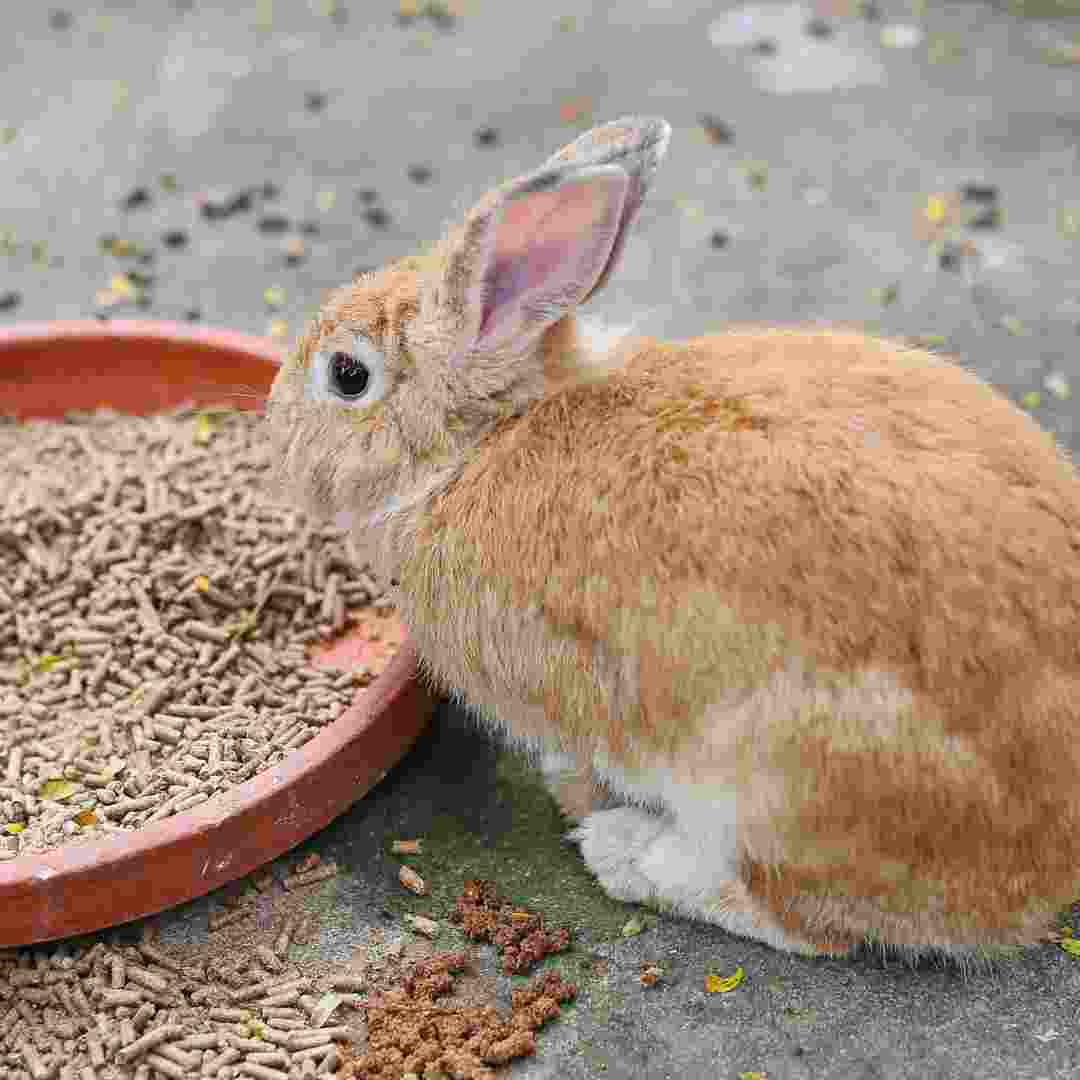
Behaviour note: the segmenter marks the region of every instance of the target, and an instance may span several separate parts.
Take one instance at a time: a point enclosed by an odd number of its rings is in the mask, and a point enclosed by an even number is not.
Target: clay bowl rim
[[[136,830],[0,862],[0,947],[22,946],[96,932],[189,902],[251,872],[310,837],[364,796],[402,758],[429,721],[435,703],[427,686],[418,676],[414,646],[406,639],[374,682],[309,742],[290,752],[282,762],[184,812]],[[2,404],[5,362],[13,349],[83,340],[105,345],[114,341],[189,347],[277,367],[278,351],[266,340],[234,331],[155,320],[77,321],[20,323],[0,329],[0,400]]]

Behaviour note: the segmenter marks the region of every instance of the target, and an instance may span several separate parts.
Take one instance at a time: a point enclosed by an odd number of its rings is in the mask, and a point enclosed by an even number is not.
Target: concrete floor
[[[1023,19],[1005,4],[880,2],[877,22],[859,16],[841,0],[817,5],[832,35],[808,34],[809,6],[691,1],[451,3],[460,17],[396,19],[394,1],[80,2],[69,4],[70,24],[36,4],[7,4],[0,44],[0,320],[91,317],[112,276],[130,266],[148,274],[145,309],[119,304],[111,315],[187,318],[263,334],[277,318],[294,334],[327,288],[427,240],[493,182],[534,166],[588,125],[634,112],[663,114],[675,128],[671,147],[621,269],[593,309],[648,333],[688,336],[735,321],[844,323],[936,341],[1029,408],[1068,447],[1080,448],[1077,404],[1067,387],[1080,376],[1080,182],[1077,177],[1079,67],[1072,39],[1080,21]],[[462,878],[489,871],[577,928],[581,1000],[541,1039],[539,1056],[510,1070],[517,1077],[735,1077],[755,1069],[772,1079],[934,1076],[1034,1079],[1080,1076],[1079,962],[1049,944],[994,976],[892,966],[868,956],[848,962],[799,960],[686,921],[649,916],[644,933],[624,940],[619,929],[636,911],[605,900],[559,837],[560,821],[526,772],[444,707],[433,730],[377,789],[304,847],[333,855],[346,867],[318,948],[334,956],[371,925],[398,928],[401,911],[439,907],[400,897],[388,838],[427,835],[430,852],[415,865],[451,892]],[[955,229],[938,240],[978,249],[947,268],[924,230],[929,199],[973,182],[999,189],[999,226]],[[213,222],[200,216],[199,202],[269,183],[280,189],[275,199]],[[167,916],[166,936],[204,934],[208,899]],[[99,239],[110,232],[158,253],[141,267],[100,251]],[[705,995],[703,977],[742,965],[747,979],[731,994]],[[708,112],[730,125],[735,138],[719,145],[704,137],[699,118]],[[641,961],[661,962],[666,977],[648,991],[636,981]],[[271,212],[290,219],[286,234],[259,231],[254,220]],[[287,266],[282,241],[302,237],[306,257]],[[186,247],[165,247],[163,233],[183,229]],[[139,187],[149,197],[130,211],[120,204]]]

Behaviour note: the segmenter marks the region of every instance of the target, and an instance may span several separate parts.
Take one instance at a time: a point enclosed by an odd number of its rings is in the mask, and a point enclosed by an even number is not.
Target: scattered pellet
[[[100,999],[106,1006],[125,1005],[131,1005],[138,1006],[143,1002],[146,995],[141,990],[115,989],[102,988],[99,992]]]
[[[166,993],[169,989],[169,982],[164,978],[144,968],[129,966],[127,970],[127,977],[129,981],[159,993]]]
[[[337,875],[338,871],[336,863],[329,862],[308,871],[295,873],[284,878],[283,885],[288,890],[316,883]]]
[[[254,1063],[250,1059],[246,1059],[238,1065],[238,1071],[242,1074],[253,1076],[260,1080],[289,1080],[289,1072]]]
[[[152,1053],[147,1055],[146,1062],[151,1068],[174,1080],[186,1080],[188,1073],[185,1067],[159,1054]]]
[[[439,922],[426,917],[418,915],[406,914],[404,917],[404,921],[419,933],[429,938],[433,938],[439,930]]]
[[[222,1007],[216,1007],[209,1010],[208,1015],[210,1019],[225,1022],[244,1022],[250,1020],[253,1014],[248,1011],[239,1009]]]
[[[199,1066],[200,1060],[196,1055],[188,1053],[174,1044],[166,1043],[158,1047],[156,1053],[160,1056],[174,1062],[184,1068],[192,1070]]]
[[[144,1002],[138,1008],[131,1018],[134,1027],[139,1030],[152,1018],[156,1015],[157,1007],[153,1002]]]
[[[252,1063],[267,1066],[282,1066],[287,1067],[290,1063],[290,1056],[279,1050],[278,1051],[256,1052],[247,1054],[245,1060]]]
[[[238,921],[243,918],[253,914],[253,909],[245,907],[241,907],[228,911],[211,913],[209,917],[209,927],[210,931],[215,931],[230,925]]]
[[[275,951],[265,946],[260,945],[256,947],[255,954],[264,967],[276,974],[284,972],[285,966]]]
[[[175,1025],[166,1025],[150,1030],[130,1044],[117,1051],[116,1056],[120,1062],[126,1063],[144,1054],[168,1040],[176,1038],[183,1034],[183,1028]]]
[[[399,867],[398,877],[402,885],[410,891],[417,895],[426,895],[427,891],[427,886],[423,878],[414,870],[410,867],[404,864]]]
[[[87,1034],[87,1046],[91,1063],[93,1066],[102,1066],[106,1062],[104,1046],[101,1039],[91,1032]]]
[[[275,941],[274,946],[274,951],[277,956],[282,958],[286,956],[288,952],[296,925],[296,918],[290,915],[287,919]]]

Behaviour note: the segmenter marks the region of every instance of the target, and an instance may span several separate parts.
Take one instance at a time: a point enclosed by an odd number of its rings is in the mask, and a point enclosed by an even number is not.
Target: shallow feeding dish
[[[161,911],[210,892],[282,854],[328,824],[376,784],[410,747],[430,719],[434,701],[416,676],[416,654],[407,640],[372,684],[340,716],[279,763],[194,808],[131,831],[0,862],[0,947],[29,944],[94,931]],[[239,388],[261,396],[271,384],[279,355],[269,342],[237,333],[158,321],[70,322],[20,324],[0,331],[0,412],[20,418],[60,418],[69,410],[86,411],[105,406],[124,413],[149,414],[190,402],[219,403]],[[343,667],[364,663],[368,644],[360,635],[346,635],[322,650],[315,661]],[[237,407],[254,408],[257,396],[237,399]]]

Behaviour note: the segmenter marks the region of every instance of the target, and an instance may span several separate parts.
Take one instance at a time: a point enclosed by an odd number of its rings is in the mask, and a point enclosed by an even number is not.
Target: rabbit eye
[[[332,390],[341,397],[351,400],[363,395],[369,386],[371,379],[371,372],[365,363],[357,357],[345,351],[334,351],[329,358],[329,379]]]
[[[366,408],[376,403],[384,397],[388,387],[384,361],[377,349],[357,334],[351,343],[318,351],[310,368],[309,381],[309,392],[315,399]]]

